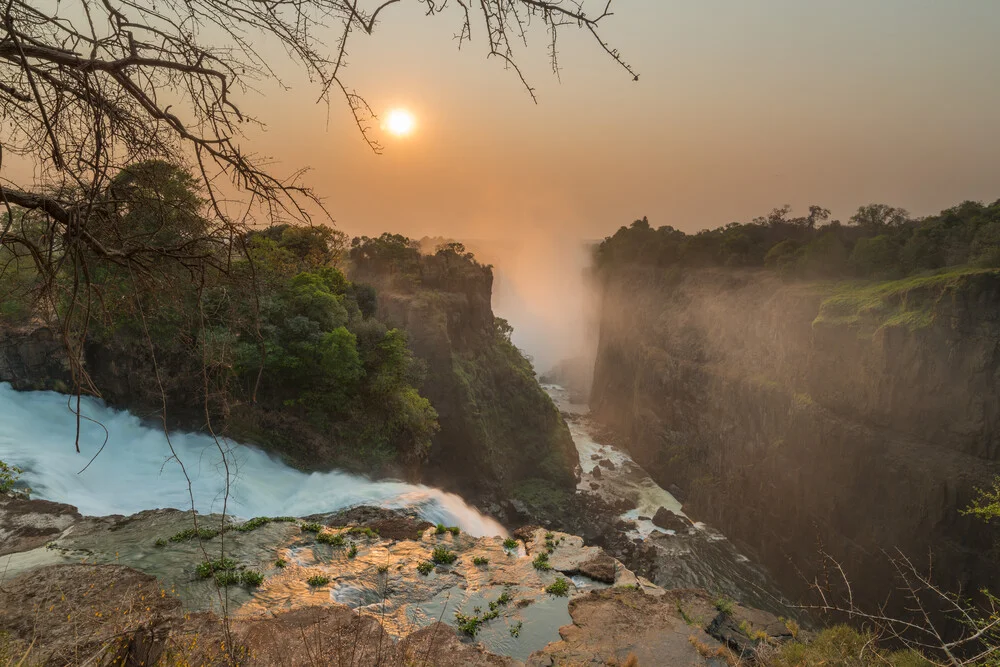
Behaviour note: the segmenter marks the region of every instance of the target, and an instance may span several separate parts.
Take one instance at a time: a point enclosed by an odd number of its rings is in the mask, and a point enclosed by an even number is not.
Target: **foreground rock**
[[[357,508],[307,521],[283,518],[234,523],[215,515],[198,516],[201,538],[194,534],[191,514],[173,510],[147,511],[128,517],[79,517],[60,505],[11,501],[0,506],[0,526],[33,509],[41,525],[52,526],[76,517],[43,545],[22,541],[23,550],[5,555],[0,563],[9,581],[0,594],[0,627],[20,649],[31,648],[31,659],[50,664],[151,664],[163,657],[180,664],[222,664],[235,658],[250,665],[311,664],[317,658],[340,665],[576,665],[588,655],[612,665],[634,655],[640,665],[712,664],[720,651],[743,650],[729,635],[748,626],[740,616],[728,622],[704,594],[668,592],[629,570],[600,548],[586,545],[580,537],[536,527],[519,530],[516,545],[505,544],[501,537],[478,538],[427,524],[412,516],[375,508]],[[777,619],[762,611],[752,627],[780,628]],[[750,646],[766,639],[746,634]]]

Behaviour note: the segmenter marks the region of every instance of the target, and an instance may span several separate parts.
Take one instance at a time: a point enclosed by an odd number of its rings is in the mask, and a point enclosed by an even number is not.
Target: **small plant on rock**
[[[516,638],[518,637],[523,626],[523,621],[519,621],[509,627],[509,633],[512,638]]]
[[[250,569],[240,572],[240,583],[248,587],[255,588],[260,586],[264,580],[264,575],[258,571]]]
[[[347,552],[347,556],[350,560],[357,556],[358,550],[357,545],[351,544]]]
[[[477,566],[484,566],[489,564],[489,558],[481,556],[477,556],[473,558],[473,564]]]
[[[314,575],[307,580],[307,584],[312,587],[320,587],[325,585],[329,583],[330,579],[326,576],[322,575]]]
[[[453,564],[457,559],[457,554],[450,551],[444,546],[434,547],[431,557],[432,561],[437,564]]]
[[[732,600],[724,596],[720,596],[715,600],[714,604],[717,610],[723,614],[730,616],[734,613],[734,604]]]
[[[236,561],[230,558],[222,558],[203,562],[197,566],[196,573],[199,578],[208,578],[219,572],[230,571],[235,570],[238,565]]]
[[[282,569],[286,567],[287,566],[287,562],[286,560],[282,558],[277,558],[274,564],[276,568]]]
[[[542,571],[550,571],[552,568],[549,562],[548,553],[543,552],[538,554],[532,562],[533,567],[537,570]]]
[[[518,540],[513,538],[509,537],[503,540],[503,547],[508,550],[514,550],[518,548]]]
[[[434,569],[435,565],[430,561],[423,561],[418,564],[416,568],[418,572],[422,575],[427,575]]]
[[[550,585],[545,589],[547,593],[558,596],[563,597],[567,596],[569,591],[569,581],[563,577],[558,577],[555,582]]]
[[[323,527],[321,524],[313,522],[309,522],[301,524],[300,528],[302,532],[320,533]]]
[[[232,570],[226,570],[215,573],[215,584],[220,587],[234,586],[240,583],[241,579],[240,574]]]
[[[343,535],[339,533],[323,532],[318,534],[316,538],[317,542],[330,545],[336,548],[344,547],[346,543]]]

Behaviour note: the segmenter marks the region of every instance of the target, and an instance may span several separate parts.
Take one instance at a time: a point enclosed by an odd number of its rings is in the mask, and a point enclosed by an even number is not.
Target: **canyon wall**
[[[426,376],[419,388],[438,412],[440,425],[423,476],[427,482],[460,492],[466,499],[499,500],[514,496],[531,500],[542,489],[572,491],[577,457],[569,430],[549,396],[540,387],[529,362],[510,341],[510,331],[491,309],[493,277],[492,268],[456,254],[423,255],[415,272],[403,276],[382,271],[374,273],[357,266],[351,273],[354,280],[371,282],[377,287],[379,317],[405,330],[414,353],[426,364]]]
[[[932,557],[935,580],[953,590],[1000,589],[996,547],[999,531],[959,512],[1000,470],[1000,276],[996,271],[964,272],[878,284],[786,283],[769,272],[716,269],[686,272],[626,267],[605,275],[599,348],[591,404],[594,413],[661,485],[680,488],[687,513],[716,526],[772,570],[789,594],[801,597],[823,569],[821,552],[841,561],[865,602],[881,601],[892,586],[892,572],[885,553],[898,549],[924,568]]]

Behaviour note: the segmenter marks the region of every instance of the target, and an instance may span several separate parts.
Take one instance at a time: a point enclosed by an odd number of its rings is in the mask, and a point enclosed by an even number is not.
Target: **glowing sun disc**
[[[384,126],[387,131],[393,135],[402,137],[411,134],[415,127],[415,118],[410,112],[404,109],[393,109],[387,115]]]

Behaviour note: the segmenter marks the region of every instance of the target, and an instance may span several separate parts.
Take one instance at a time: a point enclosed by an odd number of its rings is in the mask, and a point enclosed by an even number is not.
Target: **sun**
[[[406,136],[412,133],[415,127],[416,123],[415,119],[412,113],[405,109],[399,108],[389,110],[384,123],[383,128],[390,133],[398,137]]]

